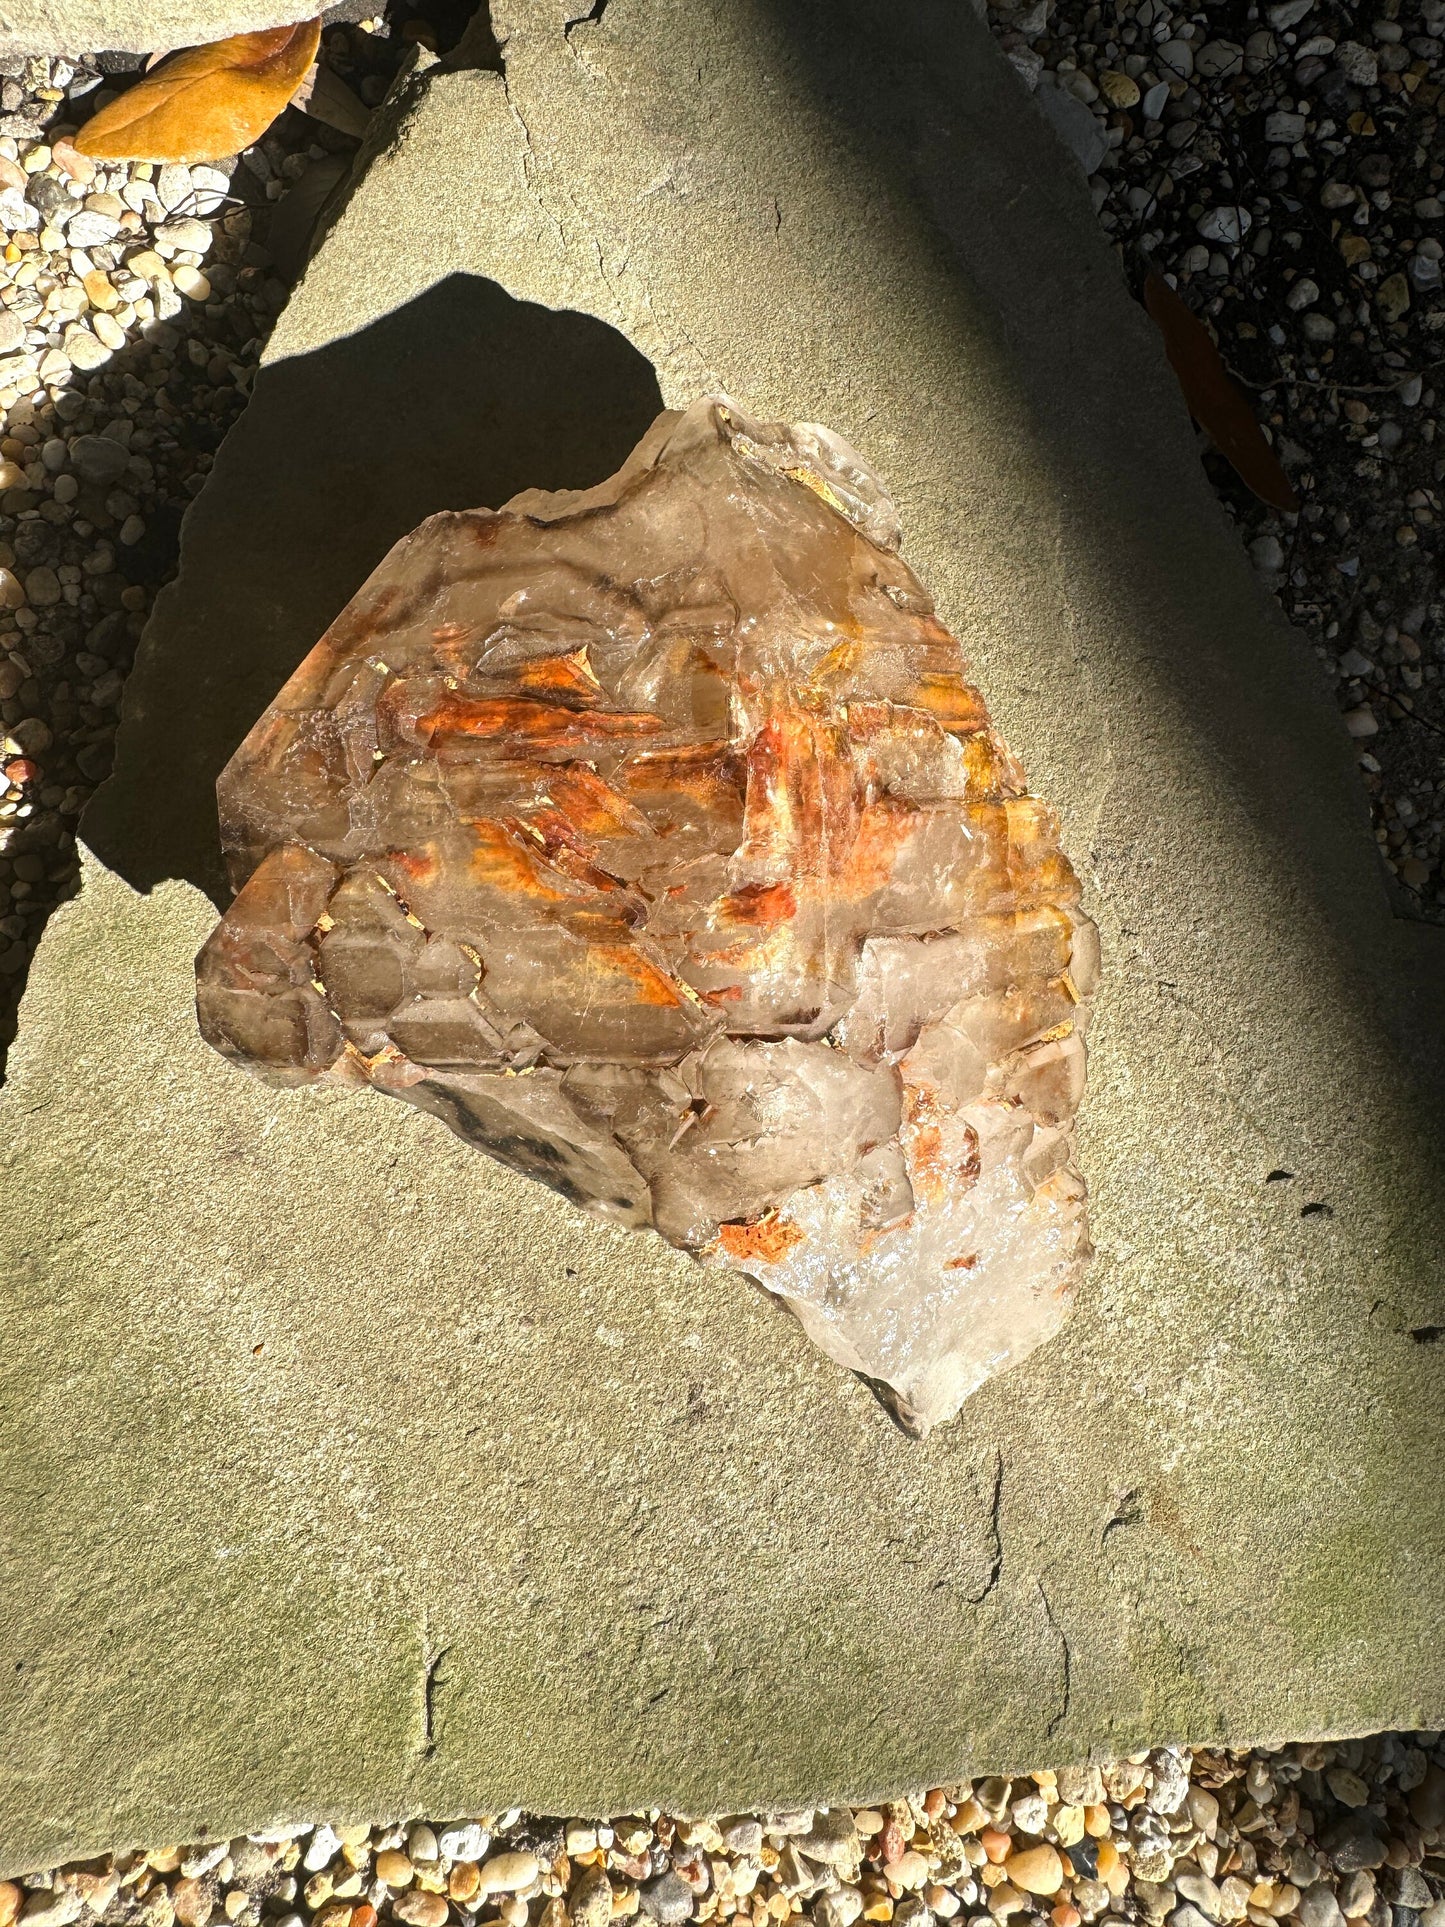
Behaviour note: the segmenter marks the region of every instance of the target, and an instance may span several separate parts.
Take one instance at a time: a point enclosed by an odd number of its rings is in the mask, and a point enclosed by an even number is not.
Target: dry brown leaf
[[[1180,385],[1189,412],[1251,491],[1271,506],[1284,511],[1295,511],[1299,499],[1259,426],[1249,400],[1230,377],[1207,330],[1160,274],[1150,271],[1144,283],[1144,304],[1164,337],[1167,357]]]
[[[284,109],[316,56],[321,22],[315,19],[295,25],[238,35],[176,53],[93,117],[74,138],[75,149],[96,159],[201,162],[224,159],[252,145]]]

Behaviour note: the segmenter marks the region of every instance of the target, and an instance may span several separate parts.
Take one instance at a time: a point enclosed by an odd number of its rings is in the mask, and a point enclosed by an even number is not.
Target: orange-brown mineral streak
[[[548,768],[543,793],[528,812],[547,835],[551,824],[559,841],[573,840],[575,847],[595,850],[595,839],[628,836],[647,836],[649,827],[646,818],[587,763],[567,763]]]
[[[473,698],[452,694],[416,719],[416,736],[425,743],[439,746],[449,738],[495,739],[499,744],[511,740],[541,751],[583,748],[599,741],[656,734],[664,727],[659,718],[649,713],[566,708],[527,698],[497,697]]]
[[[743,792],[733,745],[722,740],[634,751],[622,765],[617,778],[627,795],[640,805],[672,796],[691,805],[701,819],[726,818],[741,813]]]
[[[989,850],[999,857],[1003,874],[999,888],[1021,908],[1045,904],[1068,905],[1079,901],[1080,889],[1074,872],[1058,843],[1058,821],[1053,811],[1038,798],[1028,796],[976,804],[969,812],[971,823],[976,826]]]
[[[530,692],[543,692],[573,697],[585,705],[603,701],[604,692],[591,667],[586,645],[578,649],[564,654],[538,658],[519,664],[516,677],[519,687]]]
[[[723,905],[723,915],[732,921],[774,926],[806,903],[821,907],[822,967],[829,977],[847,972],[857,943],[857,902],[852,898],[850,868],[858,833],[858,806],[853,765],[846,747],[846,726],[841,719],[804,706],[784,690],[768,690],[763,720],[747,750],[743,840],[734,864],[737,872],[753,882],[786,885],[786,894],[765,898],[763,915],[749,916],[735,895]]]
[[[654,1007],[677,1008],[690,1003],[678,981],[631,945],[592,943],[587,949],[584,965],[584,983],[587,994],[604,983],[614,998]]]
[[[989,717],[980,693],[958,672],[925,672],[907,698],[911,705],[927,711],[947,732],[969,736],[989,726]]]
[[[847,894],[859,902],[882,889],[892,877],[900,855],[915,833],[918,818],[915,810],[906,804],[884,797],[861,809],[844,876]]]
[[[766,928],[771,928],[789,921],[797,914],[798,904],[796,892],[791,884],[780,882],[768,884],[750,884],[720,900],[717,911],[719,922]]]
[[[724,1223],[719,1227],[717,1244],[729,1258],[742,1265],[760,1263],[769,1265],[777,1263],[804,1240],[806,1234],[798,1225],[784,1218],[770,1214],[753,1223]]]
[[[557,870],[540,858],[538,852],[501,822],[475,818],[470,825],[476,840],[469,862],[470,875],[476,883],[508,896],[546,906],[570,902],[577,892],[561,888]]]

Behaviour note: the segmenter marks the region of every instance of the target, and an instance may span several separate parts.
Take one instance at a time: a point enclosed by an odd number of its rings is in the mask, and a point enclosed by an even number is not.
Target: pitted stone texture
[[[91,53],[98,49],[150,53],[214,41],[228,35],[293,23],[316,11],[311,0],[144,0],[22,0],[0,0],[0,52],[68,54]]]
[[[819,428],[757,424],[715,398],[661,417],[616,477],[587,493],[524,494],[501,510],[436,515],[396,546],[253,729],[219,782],[223,832],[238,896],[198,960],[200,1024],[215,1047],[275,1082],[369,1083],[439,1114],[460,1134],[600,1216],[749,1272],[790,1305],[825,1352],[876,1384],[905,1427],[922,1433],[1059,1328],[1089,1249],[1072,1139],[1098,945],[1048,807],[1030,794],[923,587],[899,557],[899,522],[882,485],[847,443]]]

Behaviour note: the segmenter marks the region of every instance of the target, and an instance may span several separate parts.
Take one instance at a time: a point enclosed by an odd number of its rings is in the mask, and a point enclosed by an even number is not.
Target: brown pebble
[[[146,1854],[147,1863],[153,1870],[163,1873],[173,1872],[178,1868],[182,1855],[182,1848],[178,1845],[154,1849]]]
[[[462,1904],[475,1898],[480,1888],[480,1874],[476,1862],[460,1862],[452,1868],[448,1883],[448,1891],[452,1900]]]
[[[214,1909],[214,1898],[199,1878],[183,1878],[177,1882],[172,1890],[172,1904],[176,1919],[181,1923],[181,1927],[206,1927]]]
[[[82,284],[91,307],[98,311],[109,312],[120,305],[120,296],[105,273],[98,269],[94,269],[82,276]]]
[[[604,1927],[612,1917],[614,1896],[605,1866],[600,1860],[588,1866],[579,1874],[572,1887],[569,1899],[570,1916],[578,1927]]]
[[[986,1811],[976,1799],[970,1796],[961,1803],[952,1818],[952,1826],[957,1833],[966,1834],[978,1831],[988,1824],[988,1816]]]
[[[61,139],[53,144],[51,154],[52,161],[72,180],[82,185],[88,185],[94,180],[96,172],[94,164],[87,156],[83,155],[68,141]]]
[[[386,1849],[377,1854],[375,1864],[376,1877],[390,1887],[397,1888],[405,1887],[412,1881],[414,1872],[411,1861],[405,1853],[397,1849]]]
[[[19,1912],[23,1899],[22,1890],[14,1881],[0,1881],[0,1927],[11,1927]]]
[[[1006,1876],[1012,1885],[1026,1893],[1047,1897],[1057,1892],[1063,1884],[1063,1864],[1057,1849],[1050,1843],[1041,1844],[1010,1854],[1004,1864]]]

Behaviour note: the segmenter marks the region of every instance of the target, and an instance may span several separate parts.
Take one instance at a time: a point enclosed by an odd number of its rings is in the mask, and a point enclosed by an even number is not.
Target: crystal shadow
[[[620,334],[594,317],[515,300],[493,281],[458,273],[364,329],[311,354],[268,364],[256,380],[272,397],[270,412],[249,409],[217,457],[216,470],[253,461],[253,445],[280,415],[290,423],[289,447],[266,451],[272,482],[244,525],[217,531],[211,523],[227,513],[222,490],[209,488],[187,515],[178,579],[159,600],[184,594],[189,554],[203,552],[218,587],[203,626],[180,633],[155,622],[142,642],[127,693],[114,773],[93,799],[82,822],[82,837],[105,863],[142,891],[170,877],[191,880],[223,908],[231,894],[222,868],[215,779],[259,713],[394,541],[436,510],[499,504],[524,487],[585,487],[600,482],[619,465],[663,405],[651,365]]]

